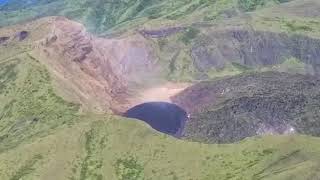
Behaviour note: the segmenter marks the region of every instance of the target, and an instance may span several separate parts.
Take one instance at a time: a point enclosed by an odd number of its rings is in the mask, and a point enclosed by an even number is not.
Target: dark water
[[[185,121],[188,119],[186,111],[174,104],[163,102],[149,102],[147,103],[141,104],[134,107],[130,109],[125,113],[125,117],[133,118],[141,120],[147,123],[153,128],[158,131],[171,135],[178,137],[180,136],[182,131],[184,127]]]

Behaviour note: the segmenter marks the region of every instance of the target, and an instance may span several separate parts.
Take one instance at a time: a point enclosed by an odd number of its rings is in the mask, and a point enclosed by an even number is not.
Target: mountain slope
[[[68,103],[56,94],[52,85],[52,71],[45,70],[45,59],[37,59],[28,42],[35,40],[42,42],[42,35],[30,33],[25,39],[10,38],[2,47],[2,51],[8,52],[2,57],[1,76],[1,137],[0,148],[1,173],[1,179],[70,179],[128,179],[128,176],[132,179],[184,179],[188,178],[195,179],[250,179],[254,178],[277,179],[291,178],[301,179],[301,176],[317,178],[319,150],[318,139],[305,136],[274,136],[250,139],[236,144],[228,145],[208,145],[178,140],[156,132],[142,123],[108,115],[78,114],[79,106],[73,103]],[[3,29],[5,35],[16,34],[21,35],[21,31],[17,28],[17,33]]]
[[[213,145],[202,145],[195,143],[181,141],[156,133],[148,127],[137,122],[108,117],[87,116],[79,119],[76,124],[71,127],[61,127],[52,134],[35,140],[31,143],[25,143],[12,150],[0,154],[0,160],[4,163],[0,166],[2,179],[107,179],[225,179],[260,179],[293,179],[316,178],[320,176],[316,173],[319,167],[319,139],[300,136],[285,136],[256,138],[247,140],[238,144],[221,146]]]
[[[0,158],[1,164],[0,168],[1,179],[128,179],[227,179],[250,179],[254,178],[267,179],[288,179],[315,178],[319,177],[318,171],[319,165],[319,142],[318,138],[303,136],[272,136],[252,138],[239,143],[227,145],[208,145],[192,142],[185,142],[156,132],[142,123],[108,115],[96,115],[92,114],[78,115],[79,106],[65,101],[54,93],[48,71],[38,61],[26,52],[11,58],[4,59],[0,62],[6,65],[1,68],[3,86],[1,93],[1,127]]]
[[[63,100],[53,92],[49,76],[43,65],[26,53],[2,62],[1,70],[3,86],[1,93],[1,127],[0,158],[1,164],[0,169],[1,179],[112,179],[161,179],[165,178],[170,179],[226,179],[235,178],[250,179],[254,178],[279,179],[296,177],[301,180],[301,172],[308,172],[303,174],[304,177],[317,177],[319,150],[318,139],[304,136],[287,136],[267,137],[250,139],[240,143],[231,145],[208,145],[182,141],[156,132],[142,123],[108,115],[79,115],[77,111],[78,106]]]
[[[142,35],[146,38],[147,45],[151,47],[152,54],[157,57],[163,68],[162,74],[169,80],[176,81],[189,81],[210,79],[221,76],[234,75],[263,66],[271,66],[284,63],[288,59],[295,58],[305,66],[303,73],[317,74],[318,70],[317,62],[319,57],[317,53],[320,28],[318,16],[313,10],[309,12],[304,10],[320,6],[315,0],[311,0],[301,3],[297,1],[230,1],[221,0],[217,1],[191,1],[187,3],[183,1],[166,1],[162,2],[154,1],[120,1],[116,3],[109,3],[105,1],[82,2],[74,1],[55,1],[48,4],[41,3],[26,7],[15,12],[14,3],[3,6],[0,12],[0,19],[8,20],[8,24],[14,24],[16,18],[26,22],[28,16],[22,12],[28,13],[33,12],[37,14],[31,13],[31,19],[49,15],[62,15],[78,21],[84,23],[88,30],[100,35],[127,37]],[[239,6],[242,2],[256,8],[254,12],[247,12]],[[147,12],[158,12],[162,15],[150,19]],[[168,18],[169,14],[176,14],[177,18],[173,20]],[[64,5],[57,5],[58,11],[54,11],[56,3],[64,3]],[[40,14],[41,10],[47,13]],[[117,19],[116,23],[111,19]],[[189,11],[187,7],[193,9]]]
[[[83,1],[75,0],[71,1],[61,0],[49,0],[31,1],[27,3],[20,1],[12,0],[0,7],[2,12],[0,16],[4,21],[1,22],[1,26],[47,16],[54,16],[59,15],[67,17],[71,19],[80,21],[86,25],[91,32],[102,33],[107,30],[122,26],[129,27],[136,27],[145,23],[153,22],[163,24],[179,24],[186,20],[189,24],[196,21],[209,21],[237,15],[240,11],[244,12],[254,10],[260,7],[286,2],[282,0],[227,0],[197,0],[191,1],[175,0],[167,0],[163,1],[157,0],[122,0],[111,2],[103,0],[91,1],[87,0]]]
[[[192,180],[249,179],[320,179],[320,139],[309,135],[319,136],[318,105],[319,80],[313,76],[318,74],[320,28],[317,9],[320,5],[316,0],[297,1],[263,0],[200,0],[193,1],[171,0],[132,0],[110,1],[101,0],[89,1],[44,0],[27,2],[14,0],[0,7],[0,96],[0,179],[18,180],[23,179],[81,179],[115,179],[124,180],[155,179]],[[225,143],[233,142],[233,144],[207,144],[178,139],[159,133],[142,122],[110,114],[120,114],[140,101],[141,94],[156,89],[160,86],[177,82],[190,82],[195,84],[183,92],[179,101],[191,114],[191,120],[186,130],[191,140]],[[308,135],[291,134],[279,135],[268,132],[257,133],[249,128],[253,121],[254,131],[262,120],[273,125],[291,125],[297,131]],[[230,131],[229,126],[216,130],[215,119],[222,125],[234,125],[238,119],[250,121],[242,123],[241,136]],[[219,133],[226,136],[216,138],[216,133],[225,129],[229,134]],[[217,87],[221,96],[218,103],[215,98]],[[162,96],[161,89],[150,94]],[[181,88],[169,95],[174,96]],[[201,87],[206,91],[201,96]],[[203,80],[210,82],[195,83]],[[200,107],[199,111],[191,108]],[[275,73],[279,71],[291,73]]]
[[[155,58],[149,43],[141,35],[137,35],[120,38],[99,38],[87,32],[84,26],[76,22],[60,17],[48,17],[20,25],[7,27],[0,30],[0,37],[4,39],[0,45],[1,59],[6,60],[23,53],[27,53],[34,58],[39,60],[51,73],[56,87],[55,90],[65,98],[82,105],[82,109],[86,111],[105,112],[112,109],[120,112],[130,104],[129,99],[138,87],[145,86],[156,83],[163,79],[161,73],[161,67],[157,66],[157,58]],[[20,33],[25,33],[25,38],[19,39]]]

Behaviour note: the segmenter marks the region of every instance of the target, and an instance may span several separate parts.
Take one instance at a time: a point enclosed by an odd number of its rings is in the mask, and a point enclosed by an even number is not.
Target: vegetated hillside
[[[246,179],[292,179],[319,178],[319,139],[301,136],[287,136],[255,138],[236,144],[219,146],[180,141],[158,133],[138,122],[111,117],[86,116],[77,118],[77,123],[69,127],[63,126],[54,131],[50,135],[34,139],[32,143],[25,143],[9,151],[0,153],[0,161],[5,163],[0,164],[1,179],[101,179],[113,179],[117,180],[140,179]]]
[[[316,76],[295,75],[284,73],[267,72],[263,73],[251,73],[209,82],[203,82],[195,85],[189,88],[174,98],[174,101],[191,113],[191,118],[187,123],[183,135],[190,139],[204,142],[215,143],[227,143],[239,141],[245,138],[263,134],[283,134],[298,133],[316,136],[320,136],[320,132],[319,113],[320,81]]]
[[[144,0],[132,0],[126,1],[122,0],[113,2],[107,1],[91,1],[87,0],[83,1],[76,0],[70,1],[62,0],[58,0],[47,3],[40,1],[28,4],[16,1],[12,1],[1,7],[2,12],[1,15],[5,21],[1,21],[1,25],[6,25],[39,17],[57,15],[61,15],[75,20],[79,20],[85,24],[92,31],[100,33],[121,24],[131,25],[135,26],[151,20],[162,19],[162,21],[172,21],[179,19],[186,18],[185,16],[200,11],[207,11],[212,10],[214,4],[218,4],[221,8],[211,13],[217,13],[223,7],[236,4],[236,1],[227,1],[219,0],[218,2],[209,0],[207,1],[181,1],[165,0],[167,1],[152,0],[148,1]]]
[[[251,30],[245,27],[233,27],[232,25],[228,27],[199,28],[193,27],[188,29],[178,35],[170,37],[158,39],[159,45],[159,49],[158,53],[161,62],[169,64],[167,69],[168,79],[182,81],[203,80],[230,75],[234,75],[254,70],[261,71],[271,69],[275,71],[279,71],[306,74],[319,74],[319,69],[318,65],[320,61],[319,56],[320,49],[319,44],[320,40],[317,38],[312,38],[308,36],[296,34],[290,34],[282,32],[274,32]]]
[[[316,10],[320,5],[316,0],[308,0],[304,2],[280,0],[253,0],[183,1],[144,1],[138,0],[110,2],[106,1],[74,1],[53,1],[49,3],[38,1],[28,5],[23,5],[21,10],[21,4],[12,2],[2,7],[0,14],[1,21],[4,25],[50,15],[62,15],[85,24],[86,28],[90,31],[100,35],[119,36],[133,36],[137,34],[143,35],[150,46],[154,55],[156,55],[163,68],[162,74],[169,80],[176,81],[189,81],[210,79],[228,75],[236,75],[251,69],[258,69],[265,66],[280,66],[289,59],[294,58],[299,62],[297,72],[313,74],[318,71],[317,63],[319,57],[317,53],[320,28],[319,15]],[[286,71],[282,67],[279,71]]]
[[[0,108],[1,106],[0,144],[0,153],[3,153],[10,149],[14,148],[22,142],[27,143],[31,139],[43,136],[50,134],[50,131],[64,124],[71,124],[76,116],[79,106],[75,104],[66,102],[60,97],[55,94],[50,83],[50,77],[48,73],[42,65],[40,65],[38,61],[26,53],[24,53],[5,60],[1,60],[1,65],[0,69],[1,75],[0,97],[1,101]]]
[[[256,11],[214,21],[206,22],[202,22],[195,21],[191,25],[156,28],[157,27],[146,28],[140,32],[146,37],[157,44],[156,52],[160,60],[167,68],[167,78],[174,81],[189,81],[210,79],[223,76],[234,75],[253,70],[259,70],[272,69],[278,71],[287,71],[305,74],[317,74],[319,57],[318,53],[320,32],[319,19],[320,15],[313,9],[320,6],[319,2],[309,0],[303,2],[293,1],[276,6],[256,10]]]
[[[78,106],[63,100],[54,93],[51,86],[49,74],[41,64],[27,54],[1,61],[1,80],[2,84],[1,93],[1,110],[0,175],[1,179],[137,179],[184,179],[188,178],[195,179],[224,179],[237,178],[248,179],[257,178],[276,179],[293,178],[299,179],[307,177],[314,178],[320,177],[317,173],[319,158],[319,139],[301,136],[286,136],[257,138],[248,140],[238,144],[218,146],[181,141],[156,132],[149,127],[136,121],[131,121],[108,115],[77,115]]]
[[[64,0],[50,0],[30,1],[26,3],[22,1],[12,0],[0,7],[1,12],[0,16],[2,20],[0,25],[6,25],[45,16],[60,15],[76,20],[78,20],[85,24],[90,30],[97,33],[101,33],[115,27],[120,26],[135,27],[144,23],[152,21],[163,24],[172,22],[177,23],[188,20],[188,22],[197,21],[210,21],[226,17],[231,17],[236,15],[240,12],[252,11],[258,8],[273,4],[287,2],[287,0],[201,0],[167,0],[163,1],[159,0],[121,0],[117,1],[95,0],[74,0],[70,1]]]

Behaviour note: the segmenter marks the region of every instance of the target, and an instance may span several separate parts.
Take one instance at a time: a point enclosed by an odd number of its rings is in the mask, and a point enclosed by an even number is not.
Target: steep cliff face
[[[42,39],[32,54],[38,59],[42,60],[56,77],[60,87],[67,90],[65,92],[72,97],[76,96],[77,100],[83,103],[96,108],[100,108],[99,111],[106,109],[111,106],[112,102],[117,100],[112,99],[112,89],[117,90],[115,91],[125,90],[125,85],[119,81],[120,77],[113,72],[110,62],[106,59],[102,58],[102,54],[97,50],[93,41],[93,37],[86,32],[83,26],[77,23],[69,21],[63,18],[56,18],[51,25],[51,32]]]
[[[209,82],[204,82],[189,88],[174,98],[174,101],[191,113],[191,119],[187,122],[184,134],[187,138],[195,140],[213,143],[226,143],[238,141],[247,137],[264,134],[284,134],[296,132],[316,136],[320,136],[319,112],[320,84],[320,80],[314,76],[294,75],[284,73],[269,72],[265,73],[255,73]]]
[[[251,31],[243,29],[224,29],[219,31],[214,30],[211,32],[206,34],[197,41],[192,47],[191,54],[194,60],[196,68],[203,72],[210,70],[210,68],[214,68],[221,69],[225,67],[228,62],[238,63],[238,64],[252,68],[275,65],[283,63],[287,59],[293,57],[300,60],[306,64],[312,65],[313,69],[308,71],[311,73],[319,73],[320,53],[320,40],[300,35],[291,35],[283,33],[278,33],[258,31]]]
[[[286,62],[291,59],[297,60],[302,68],[295,73],[318,75],[320,71],[319,65],[320,61],[319,55],[320,49],[320,39],[316,36],[306,35],[301,33],[268,31],[256,30],[248,27],[241,22],[240,25],[214,25],[206,27],[196,24],[190,27],[179,27],[154,30],[145,30],[141,33],[148,38],[155,39],[158,44],[158,48],[156,50],[161,61],[166,67],[168,77],[173,80],[180,81],[187,81],[211,79],[220,76],[233,75],[250,70],[260,70],[263,68],[269,68],[282,66]],[[299,28],[304,28],[307,26],[295,25]]]
[[[133,85],[138,85],[148,77],[144,74],[156,75],[156,68],[154,68],[155,60],[152,56],[151,50],[147,43],[142,36],[127,37],[116,39],[111,39],[99,38],[87,33],[84,27],[80,24],[58,16],[53,22],[51,26],[51,32],[42,39],[32,54],[39,59],[43,60],[49,69],[51,69],[58,79],[58,83],[63,87],[65,93],[76,95],[81,102],[89,107],[95,107],[97,110],[102,111],[111,107],[116,110],[122,109],[127,103],[127,99],[130,95],[128,89],[135,88]]]

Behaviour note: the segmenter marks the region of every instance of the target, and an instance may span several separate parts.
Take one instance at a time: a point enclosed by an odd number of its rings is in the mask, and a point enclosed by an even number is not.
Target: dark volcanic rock
[[[211,143],[226,143],[238,141],[248,137],[264,134],[285,134],[294,132],[316,136],[320,136],[320,80],[314,76],[296,75],[292,75],[284,73],[268,72],[266,73],[250,74],[209,82],[204,82],[189,88],[174,98],[174,102],[192,113],[189,121],[187,123],[183,135],[192,140],[203,141]]]
[[[10,39],[10,37],[0,37],[0,45],[4,43]]]
[[[142,104],[141,104],[134,107],[128,110],[125,114],[126,117],[138,119],[143,121],[147,123],[153,128],[161,132],[171,135],[177,136],[179,137],[184,127],[185,122],[187,119],[187,114],[183,109],[178,106],[174,104],[163,102],[150,102]]]
[[[20,40],[18,41],[23,41],[24,40],[28,37],[29,33],[29,32],[26,31],[22,31],[20,32],[15,36]]]
[[[162,29],[154,30],[141,30],[140,33],[141,34],[145,37],[158,38],[166,37],[172,35],[181,31],[185,29],[184,27],[173,27],[171,28]]]
[[[251,67],[280,64],[284,62],[287,58],[294,57],[304,62],[304,63],[312,65],[316,73],[320,73],[320,39],[316,39],[300,35],[290,35],[283,33],[278,33],[258,31],[252,31],[241,29],[230,29],[232,30],[214,31],[205,35],[194,44],[191,53],[196,67],[200,72],[205,71],[213,67],[219,68],[223,68],[226,62],[232,62]]]

